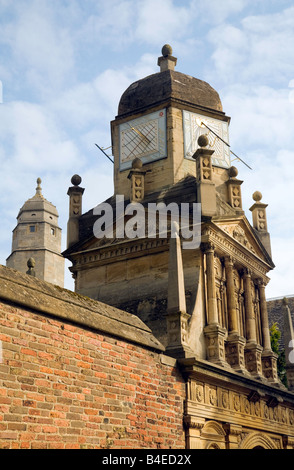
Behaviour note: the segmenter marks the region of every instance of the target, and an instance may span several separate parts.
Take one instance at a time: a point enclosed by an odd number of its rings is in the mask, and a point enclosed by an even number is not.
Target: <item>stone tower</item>
[[[268,274],[274,267],[267,224],[267,205],[261,202],[262,196],[257,190],[253,195],[252,222],[248,221],[242,206],[242,184],[236,167],[231,166],[229,142],[229,117],[224,113],[218,93],[207,83],[174,70],[177,62],[169,45],[165,45],[158,60],[160,71],[131,84],[121,97],[117,115],[111,123],[112,143],[114,162],[114,195],[87,213],[81,214],[83,188],[79,188],[81,178],[75,175],[68,193],[70,199],[68,245],[63,255],[71,261],[76,292],[138,316],[149,328],[181,370],[187,384],[184,417],[187,448],[208,448],[210,437],[214,436],[213,448],[237,448],[241,444],[252,447],[252,434],[256,446],[272,448],[272,439],[278,439],[280,447],[288,425],[293,423],[292,394],[283,387],[277,374],[277,355],[272,351],[271,346],[265,290],[269,281]]]
[[[238,169],[231,166],[229,142],[229,118],[224,112],[219,95],[208,83],[174,70],[177,60],[172,54],[171,46],[165,45],[158,60],[159,72],[131,84],[121,97],[116,118],[111,122],[112,142],[114,161],[114,195],[94,210],[82,215],[80,210],[83,188],[79,188],[80,177],[74,176],[68,193],[70,197],[69,230],[72,224],[72,200],[76,200],[77,211],[75,226],[68,235],[70,242],[64,256],[70,259],[77,292],[138,315],[149,327],[171,354],[177,357],[195,356],[224,367],[228,366],[245,375],[250,372],[256,379],[265,376],[272,382],[277,383],[276,358],[271,349],[266,305],[265,288],[269,280],[267,274],[274,266],[271,256],[270,239],[267,229],[266,204],[260,203],[262,196],[257,190],[253,196],[255,203],[251,208],[253,223],[247,220],[242,206],[241,181],[238,177]],[[186,229],[194,226],[194,208],[202,207],[198,221],[198,244],[186,248],[185,223],[181,210],[184,204],[189,208]],[[134,203],[139,203],[145,224],[144,233],[138,229],[138,217],[132,221]],[[109,211],[110,231],[102,237],[97,236],[97,229],[105,220],[101,213]],[[160,207],[166,207],[166,235],[161,237]],[[155,211],[154,232],[150,235],[148,220]],[[133,236],[127,236],[126,231],[132,224]],[[173,222],[179,225],[180,231],[172,230]]]
[[[56,285],[63,287],[64,283],[64,259],[61,253],[61,229],[58,225],[58,212],[56,208],[53,204],[46,200],[42,193],[41,183],[41,179],[38,177],[36,192],[34,196],[26,201],[20,210],[17,217],[17,224],[13,232],[12,251],[6,262],[7,267],[15,269],[25,273],[33,273],[38,278]],[[34,270],[31,269],[33,265]]]

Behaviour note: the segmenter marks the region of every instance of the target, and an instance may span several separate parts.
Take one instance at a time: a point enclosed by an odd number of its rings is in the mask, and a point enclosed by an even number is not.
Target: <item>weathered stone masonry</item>
[[[30,448],[34,449],[81,448],[184,448],[183,409],[185,387],[183,379],[175,366],[175,361],[162,354],[162,348],[145,326],[133,316],[74,294],[7,268],[0,267],[1,276],[0,283],[0,339],[2,343],[2,362],[0,366],[0,448]],[[14,302],[8,301],[13,289]],[[126,318],[131,325],[125,325]],[[113,334],[114,327],[117,334]]]

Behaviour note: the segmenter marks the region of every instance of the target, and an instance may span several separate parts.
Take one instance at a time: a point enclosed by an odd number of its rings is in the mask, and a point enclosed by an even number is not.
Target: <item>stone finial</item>
[[[258,191],[255,191],[252,196],[253,200],[256,202],[260,202],[262,198],[262,193]]]
[[[42,191],[41,184],[42,181],[40,177],[38,177],[36,181],[37,182],[36,193],[37,194],[42,195]]]
[[[169,44],[165,44],[162,48],[162,56],[165,57],[169,56],[170,55],[171,57],[173,50],[172,52],[172,48]]]
[[[215,184],[213,181],[213,176],[212,157],[214,150],[208,148],[208,138],[206,134],[199,135],[199,137],[197,142],[199,146],[192,158],[196,160],[196,171],[197,193],[197,200],[201,203],[201,207],[202,215],[208,216],[212,216],[216,214],[216,195]]]
[[[243,212],[242,205],[242,201],[241,186],[243,182],[243,181],[237,179],[238,173],[238,169],[233,166],[229,168],[228,173],[229,179],[226,184],[227,184],[228,190],[228,201],[232,208],[237,212]]]
[[[143,165],[142,161],[141,159],[136,157],[132,162],[132,168],[135,169],[141,169]]]
[[[82,179],[79,175],[75,174],[76,175],[73,175],[71,179],[71,183],[75,186],[79,186],[82,181]]]
[[[208,136],[205,134],[201,134],[203,135],[200,135],[197,142],[198,142],[198,144],[201,148],[206,147],[208,146],[209,142]]]
[[[255,191],[252,196],[252,197],[255,202],[251,208],[249,209],[252,213],[253,221],[253,225],[255,229],[259,232],[267,232],[267,223],[266,210],[267,204],[261,203],[262,195],[259,191]]]
[[[67,193],[69,197],[69,217],[67,225],[67,248],[68,248],[79,241],[79,218],[82,213],[82,197],[85,189],[79,186],[83,178],[76,174],[71,177],[71,182],[73,186],[69,188]]]
[[[253,200],[255,201],[253,205],[249,208],[252,213],[252,218],[253,226],[258,233],[259,237],[270,256],[271,256],[271,247],[270,236],[268,232],[267,223],[267,217],[266,212],[267,204],[261,203],[262,196],[261,192],[255,191],[252,196]]]
[[[229,177],[232,178],[236,178],[238,175],[238,169],[235,167],[233,166],[229,168]]]
[[[35,267],[35,259],[31,257],[30,257],[27,262],[28,270],[26,273],[27,274],[35,277],[36,275],[34,267]]]
[[[145,176],[146,172],[143,168],[143,164],[141,158],[135,158],[132,162],[132,168],[129,173],[128,176],[131,182],[130,201],[133,202],[140,202],[144,199],[145,185]]]
[[[162,47],[162,56],[158,58],[158,66],[160,66],[160,71],[163,72],[167,70],[174,70],[177,63],[177,58],[173,57],[172,54],[172,48],[170,45],[166,44]]]

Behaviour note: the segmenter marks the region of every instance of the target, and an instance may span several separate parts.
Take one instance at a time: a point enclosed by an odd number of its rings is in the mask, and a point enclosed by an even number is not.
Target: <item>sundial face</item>
[[[120,135],[120,171],[131,168],[132,162],[135,158],[140,158],[143,163],[146,163],[167,157],[166,148],[166,111],[164,109],[159,111],[131,120],[121,124],[119,129]]]
[[[223,142],[229,143],[228,122],[205,116],[187,111],[183,111],[184,144],[184,154],[185,158],[192,159],[194,154],[199,147],[198,142],[199,135],[206,134],[209,142],[208,148],[214,151],[212,157],[212,165],[224,168],[230,168],[231,164],[230,153],[229,146]]]

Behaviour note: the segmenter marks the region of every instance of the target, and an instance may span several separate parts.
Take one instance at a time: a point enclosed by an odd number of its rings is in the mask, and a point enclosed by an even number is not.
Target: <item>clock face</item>
[[[187,111],[183,111],[184,141],[184,152],[185,158],[191,159],[198,148],[199,148],[198,141],[199,136],[203,134],[207,135],[209,142],[208,148],[214,151],[212,157],[212,165],[224,168],[230,168],[231,164],[229,146],[222,141],[224,141],[229,144],[228,123],[220,120]]]
[[[134,158],[140,158],[144,164],[145,163],[167,157],[166,146],[166,112],[165,109],[158,111],[124,123],[119,126],[120,140],[120,171],[131,168]]]

